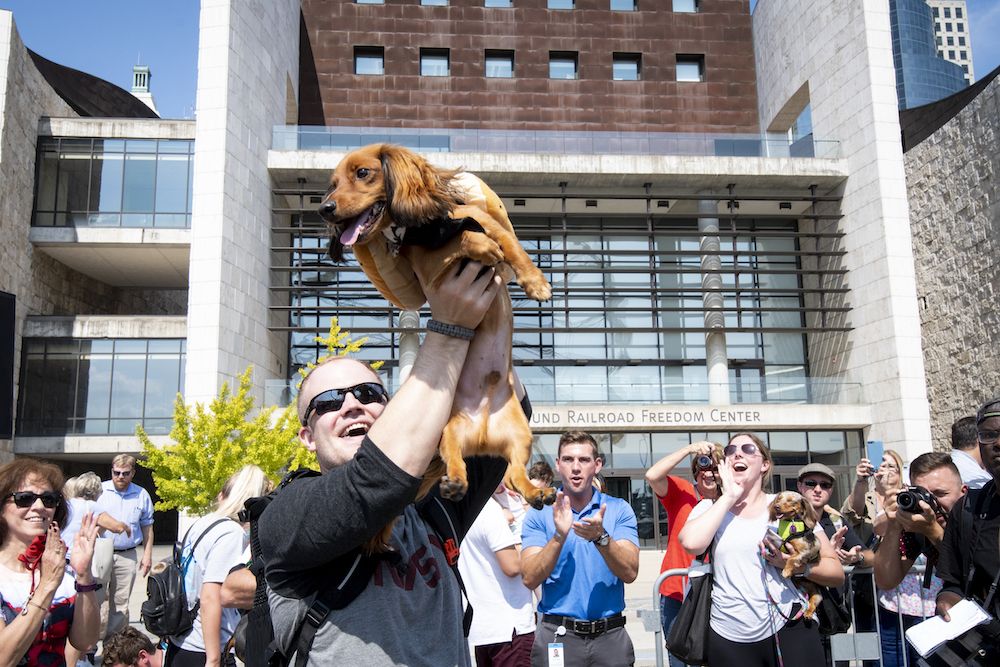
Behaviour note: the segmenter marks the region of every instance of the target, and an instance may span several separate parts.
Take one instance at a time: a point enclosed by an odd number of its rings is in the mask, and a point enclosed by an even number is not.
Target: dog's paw
[[[554,488],[549,488],[542,498],[542,502],[546,505],[551,505],[555,503],[556,497],[556,492]]]
[[[503,261],[504,257],[502,250],[499,245],[485,234],[479,233],[463,233],[461,243],[461,254],[487,266],[493,266]]]
[[[446,476],[441,477],[440,486],[440,494],[442,498],[453,501],[459,501],[465,496],[468,486],[466,482]]]
[[[551,285],[540,272],[537,276],[528,276],[519,281],[519,283],[529,298],[541,302],[548,301],[552,295],[552,290]]]

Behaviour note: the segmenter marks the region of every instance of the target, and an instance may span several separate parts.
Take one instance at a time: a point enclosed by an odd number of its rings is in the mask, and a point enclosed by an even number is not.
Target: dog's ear
[[[390,216],[395,223],[404,226],[416,226],[429,221],[447,218],[450,211],[457,203],[451,191],[451,180],[456,172],[436,168],[419,155],[402,147],[387,144],[382,146],[380,156],[383,172],[387,206]]]
[[[340,241],[337,229],[333,226],[328,226],[329,244],[327,250],[328,257],[335,263],[341,263],[345,261],[344,252],[344,244]]]
[[[802,515],[807,528],[811,529],[814,528],[818,520],[816,512],[803,496],[802,501]]]
[[[774,522],[777,518],[778,498],[776,497],[774,501],[772,501],[768,508],[769,512],[769,520]]]

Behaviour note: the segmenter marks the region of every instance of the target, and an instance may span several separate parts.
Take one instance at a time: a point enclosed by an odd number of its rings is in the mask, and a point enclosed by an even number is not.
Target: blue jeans
[[[682,603],[674,598],[661,595],[661,623],[663,630],[664,642],[669,634],[670,629],[680,609]],[[684,663],[670,654],[669,659],[669,667],[687,667]]]
[[[916,667],[919,656],[910,644],[905,641],[905,637],[901,636],[897,614],[878,606],[878,610],[880,629],[880,639],[883,663],[883,667],[904,667],[901,641],[906,644],[906,664],[910,667]],[[902,614],[903,631],[924,620],[923,618]]]

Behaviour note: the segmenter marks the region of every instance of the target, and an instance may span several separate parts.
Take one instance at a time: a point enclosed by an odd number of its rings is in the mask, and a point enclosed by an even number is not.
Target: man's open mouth
[[[338,228],[343,230],[340,234],[339,239],[342,244],[349,247],[354,245],[364,238],[375,226],[381,219],[385,206],[385,202],[380,201],[375,203],[369,208],[354,218],[345,220],[338,223]]]
[[[369,429],[368,425],[364,424],[356,424],[352,426],[345,432],[344,437],[349,437],[362,436],[366,435]]]

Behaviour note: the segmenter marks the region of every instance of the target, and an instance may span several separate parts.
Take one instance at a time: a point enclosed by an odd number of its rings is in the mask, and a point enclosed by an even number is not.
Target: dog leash
[[[758,551],[758,556],[761,566],[761,581],[769,604],[768,611],[768,617],[774,640],[778,664],[778,667],[784,667],[783,657],[778,634],[772,609],[788,622],[798,620],[804,616],[804,605],[800,605],[799,610],[791,616],[787,616],[782,612],[778,602],[771,595],[767,580],[767,568],[770,564],[766,559],[764,555],[764,548],[761,546]],[[796,588],[799,595],[805,600],[803,593]]]

